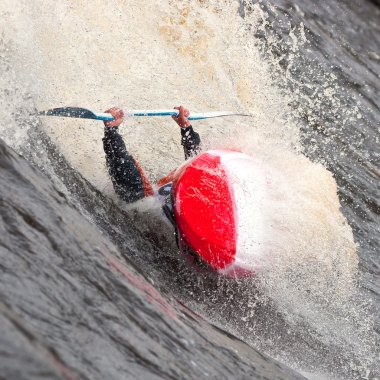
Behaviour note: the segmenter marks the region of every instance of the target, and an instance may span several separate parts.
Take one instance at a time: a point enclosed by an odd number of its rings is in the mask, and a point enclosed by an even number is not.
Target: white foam
[[[4,106],[0,110],[3,122],[0,133],[16,146],[25,142],[25,135],[14,115],[23,115],[26,103],[24,93],[29,92],[39,109],[68,105],[86,107],[98,113],[116,104],[126,109],[141,108],[165,108],[184,103],[193,112],[213,111],[225,109],[255,114],[253,119],[228,118],[194,122],[194,127],[201,135],[204,149],[231,148],[242,150],[260,164],[258,170],[250,174],[260,181],[243,185],[258,196],[251,207],[244,207],[239,219],[248,221],[239,227],[242,232],[238,242],[239,247],[253,258],[260,257],[260,265],[267,270],[262,272],[262,293],[273,300],[279,309],[296,327],[299,315],[301,330],[305,324],[313,327],[323,336],[339,339],[352,333],[356,325],[339,333],[346,318],[336,317],[336,323],[328,322],[332,315],[337,316],[336,309],[345,303],[349,315],[355,313],[349,302],[353,289],[358,262],[352,232],[341,212],[335,182],[330,173],[320,165],[311,162],[300,153],[299,128],[288,105],[295,99],[310,120],[319,112],[308,114],[310,109],[323,111],[324,104],[319,97],[305,97],[297,87],[293,94],[284,94],[272,79],[273,68],[261,55],[260,42],[253,34],[259,29],[263,33],[268,22],[259,2],[251,7],[244,20],[238,16],[238,1],[151,0],[122,2],[115,0],[83,1],[55,0],[20,1],[2,0],[0,26],[13,48],[11,63],[15,74],[9,79],[9,71],[2,77]],[[101,122],[46,117],[43,121],[46,130],[72,165],[84,176],[106,194],[113,194],[112,186],[105,168]],[[178,128],[170,118],[130,119],[119,128],[129,148],[153,180],[163,176],[183,162],[183,155]],[[351,117],[334,98],[333,73],[332,80],[326,82],[325,91],[315,91],[323,97],[330,97],[337,116]],[[291,64],[296,65],[294,51],[305,39],[301,25],[301,35],[296,37],[297,29],[292,28]],[[246,194],[236,189],[237,201],[245,206],[248,202]],[[270,181],[261,171],[270,172]],[[22,89],[18,100],[16,89]],[[266,250],[260,250],[261,243],[266,246]],[[275,56],[272,63],[280,63]]]
[[[266,253],[264,237],[266,208],[267,206],[266,169],[262,162],[258,161],[247,155],[240,152],[231,152],[218,150],[214,150],[209,152],[220,157],[221,163],[227,175],[233,197],[235,204],[235,213],[234,217],[236,222],[237,238],[235,262],[222,272],[229,273],[238,268],[253,272],[260,269],[262,260],[259,258]]]

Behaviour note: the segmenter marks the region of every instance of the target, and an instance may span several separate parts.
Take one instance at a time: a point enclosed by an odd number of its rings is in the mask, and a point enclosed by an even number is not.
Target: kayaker
[[[225,150],[215,150],[201,153],[200,146],[201,140],[199,134],[195,132],[188,118],[190,114],[189,110],[182,106],[177,106],[178,116],[172,117],[179,126],[181,134],[181,143],[184,149],[185,163],[153,186],[135,159],[128,151],[122,138],[118,132],[119,125],[123,122],[124,114],[122,110],[116,107],[106,110],[114,117],[114,121],[105,121],[103,145],[106,156],[106,163],[116,194],[128,204],[149,196],[156,196],[160,199],[164,213],[174,227],[179,248],[197,266],[215,271],[230,276],[242,276],[251,275],[254,271],[252,256],[245,231],[250,231],[251,225],[241,226],[244,216],[243,209],[249,201],[249,186],[240,191],[242,183],[246,183],[251,172],[256,170],[252,158],[240,152]]]
[[[124,112],[120,109],[115,107],[105,111],[112,115],[115,120],[104,122],[105,127],[104,132],[103,145],[106,156],[106,163],[116,194],[127,203],[131,203],[148,196],[154,195],[154,189],[136,160],[131,156],[127,150],[124,142],[118,131],[118,127],[123,122]],[[181,106],[175,107],[179,112],[178,117],[172,117],[180,127],[181,135],[181,140],[184,150],[185,159],[195,156],[200,150],[200,139],[199,134],[194,131],[189,120],[187,118],[190,113],[186,108]],[[158,182],[162,184],[163,179]]]

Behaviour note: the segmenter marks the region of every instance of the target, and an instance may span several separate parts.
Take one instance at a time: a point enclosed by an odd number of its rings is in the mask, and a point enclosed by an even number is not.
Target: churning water
[[[135,260],[144,276],[150,278],[165,299],[176,299],[193,312],[264,353],[284,363],[309,378],[376,378],[379,374],[377,349],[379,321],[377,315],[380,298],[378,249],[379,245],[379,54],[379,7],[368,1],[361,6],[335,1],[319,6],[300,1],[204,1],[196,0],[134,1],[3,1],[1,5],[1,122],[0,137],[46,173],[55,184],[120,250],[152,239],[150,230],[157,230],[159,254],[149,258],[137,249]],[[149,219],[157,213],[147,204],[140,204],[136,211],[149,217],[135,222],[140,225],[135,234],[125,238],[106,223],[112,216],[100,215],[107,207],[91,211],[82,205],[83,190],[74,185],[78,172],[105,196],[115,199],[105,167],[99,122],[70,119],[38,119],[34,110],[66,105],[87,107],[100,113],[114,104],[126,109],[168,108],[182,103],[194,111],[233,110],[251,113],[253,117],[218,119],[193,123],[201,135],[204,149],[226,147],[239,149],[255,157],[267,171],[270,185],[261,213],[263,222],[262,240],[267,253],[262,263],[263,270],[253,280],[233,281],[213,278],[170,263],[176,253],[165,228]],[[159,179],[183,161],[178,129],[169,118],[126,119],[121,130],[129,150],[135,155],[153,180]],[[97,194],[89,192],[85,194],[96,205]],[[61,155],[52,153],[56,146]]]

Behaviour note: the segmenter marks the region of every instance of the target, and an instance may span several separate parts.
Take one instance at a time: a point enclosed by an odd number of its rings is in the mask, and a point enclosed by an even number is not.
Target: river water
[[[97,2],[5,1],[0,5],[2,34],[0,44],[1,138],[12,148],[26,158],[25,162],[3,144],[1,152],[1,330],[1,370],[8,379],[53,378],[115,379],[124,378],[279,378],[340,379],[379,378],[380,235],[379,230],[379,116],[380,10],[376,2],[234,1],[117,1]],[[264,217],[270,227],[264,237],[271,254],[270,262],[263,260],[263,271],[253,280],[233,281],[197,272],[185,265],[178,254],[168,226],[162,225],[157,207],[149,201],[128,209],[115,198],[105,167],[101,144],[102,129],[96,122],[37,118],[35,110],[64,105],[84,106],[99,112],[115,104],[127,108],[168,108],[182,102],[195,111],[229,109],[253,113],[253,118],[204,121],[193,126],[201,133],[204,147],[236,147],[252,155],[275,175]],[[178,131],[170,120],[152,119],[127,120],[121,130],[128,146],[154,181],[182,162]]]

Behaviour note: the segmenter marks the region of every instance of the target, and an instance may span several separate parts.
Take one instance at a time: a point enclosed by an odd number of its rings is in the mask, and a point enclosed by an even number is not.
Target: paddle
[[[84,108],[76,107],[62,107],[60,108],[55,108],[44,111],[39,112],[39,115],[46,116],[55,116],[77,118],[92,119],[97,120],[110,121],[114,120],[111,114],[105,113],[96,113]],[[178,115],[178,110],[128,110],[124,112],[126,117],[139,116],[169,116]],[[223,111],[219,112],[193,113],[187,118],[190,120],[198,120],[210,118],[229,116],[251,116],[251,115],[232,112],[230,111]]]

